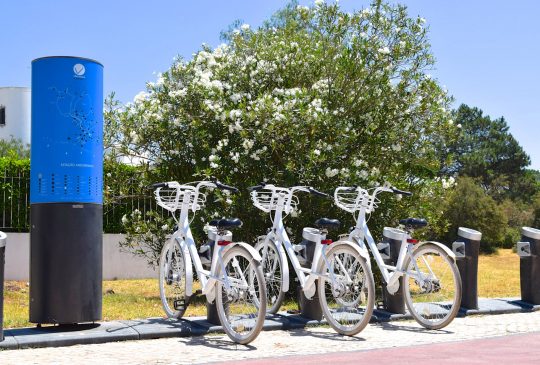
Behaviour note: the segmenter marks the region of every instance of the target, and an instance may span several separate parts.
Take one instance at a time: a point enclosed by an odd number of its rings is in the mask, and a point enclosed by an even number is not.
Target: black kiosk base
[[[78,203],[44,203],[31,205],[30,266],[30,322],[40,324],[69,324],[98,321],[102,319],[102,226],[103,208],[101,204]]]

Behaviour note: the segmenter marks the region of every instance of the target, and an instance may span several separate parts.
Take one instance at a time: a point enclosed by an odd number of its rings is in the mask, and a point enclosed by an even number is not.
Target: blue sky
[[[75,55],[96,59],[105,65],[105,93],[115,91],[118,98],[124,102],[129,101],[144,87],[145,82],[156,79],[154,73],[168,69],[176,54],[189,58],[203,42],[213,46],[220,44],[219,33],[235,20],[239,19],[253,26],[258,25],[287,2],[275,0],[182,1],[174,0],[138,1],[117,0],[78,2],[63,0],[40,1],[36,0],[0,0],[1,28],[0,35],[0,86],[30,86],[31,59],[49,55]],[[531,157],[532,167],[540,170],[540,32],[537,17],[540,12],[540,2],[533,0],[513,2],[495,0],[453,1],[411,0],[389,1],[407,4],[411,15],[420,15],[428,21],[433,51],[437,59],[436,69],[432,72],[456,99],[456,106],[462,103],[479,107],[492,117],[504,116],[510,126],[510,130]],[[340,0],[341,5],[347,10],[359,9],[368,5],[368,1]]]

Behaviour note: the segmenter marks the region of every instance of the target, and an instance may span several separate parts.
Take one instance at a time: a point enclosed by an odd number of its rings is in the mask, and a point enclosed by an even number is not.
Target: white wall
[[[118,244],[123,238],[121,234],[104,234],[103,239],[103,280],[122,279],[157,278],[159,274],[148,266],[145,260],[130,253],[122,251]],[[12,280],[29,281],[29,261],[30,233],[7,233],[6,255],[5,266],[5,280]]]
[[[6,123],[4,126],[0,126],[0,139],[9,140],[11,135],[15,138],[20,139],[26,144],[30,144],[31,112],[31,93],[30,88],[20,87],[0,87],[0,106],[4,106],[6,111]]]

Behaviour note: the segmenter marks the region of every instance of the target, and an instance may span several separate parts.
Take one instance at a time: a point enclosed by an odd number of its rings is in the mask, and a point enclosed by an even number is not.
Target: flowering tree
[[[405,209],[429,212],[434,197],[442,187],[441,180],[434,180],[440,165],[435,149],[456,133],[448,109],[450,98],[437,82],[427,73],[434,64],[423,19],[409,17],[404,6],[375,1],[370,7],[353,13],[343,12],[338,5],[317,1],[310,7],[290,4],[256,30],[244,24],[223,34],[225,43],[214,49],[206,45],[189,60],[178,59],[127,106],[108,115],[114,127],[111,155],[133,158],[146,166],[152,179],[187,181],[212,176],[243,189],[241,196],[218,196],[218,203],[206,212],[211,215],[235,214],[244,219],[244,238],[248,239],[265,232],[261,216],[255,213],[244,188],[266,179],[281,185],[311,185],[329,193],[338,185],[356,184],[368,188],[386,181],[419,194],[415,201],[385,199],[378,224],[394,224],[393,218]],[[336,216],[339,211],[328,202],[306,198],[302,205],[300,219],[291,219],[290,223],[296,233],[318,215]],[[226,212],[223,207],[231,207],[232,212]]]

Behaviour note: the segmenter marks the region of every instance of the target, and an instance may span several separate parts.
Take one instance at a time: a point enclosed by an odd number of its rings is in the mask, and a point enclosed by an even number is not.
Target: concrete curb
[[[192,317],[188,319],[175,320],[160,318],[152,318],[137,320],[114,321],[89,324],[63,326],[23,328],[5,330],[5,340],[0,343],[0,350],[46,347],[57,347],[84,344],[94,344],[119,341],[178,337],[199,336],[209,333],[223,333],[221,326],[214,325],[208,322],[205,317]],[[524,302],[516,298],[507,298],[493,299],[479,298],[479,309],[461,309],[458,316],[503,314],[538,311],[540,306]],[[308,319],[296,314],[279,313],[275,315],[268,315],[263,328],[266,331],[299,329],[311,326],[318,326],[326,324],[325,320],[320,321]],[[372,323],[404,320],[413,318],[408,314],[398,314],[390,313],[380,309],[376,309],[371,320]]]

